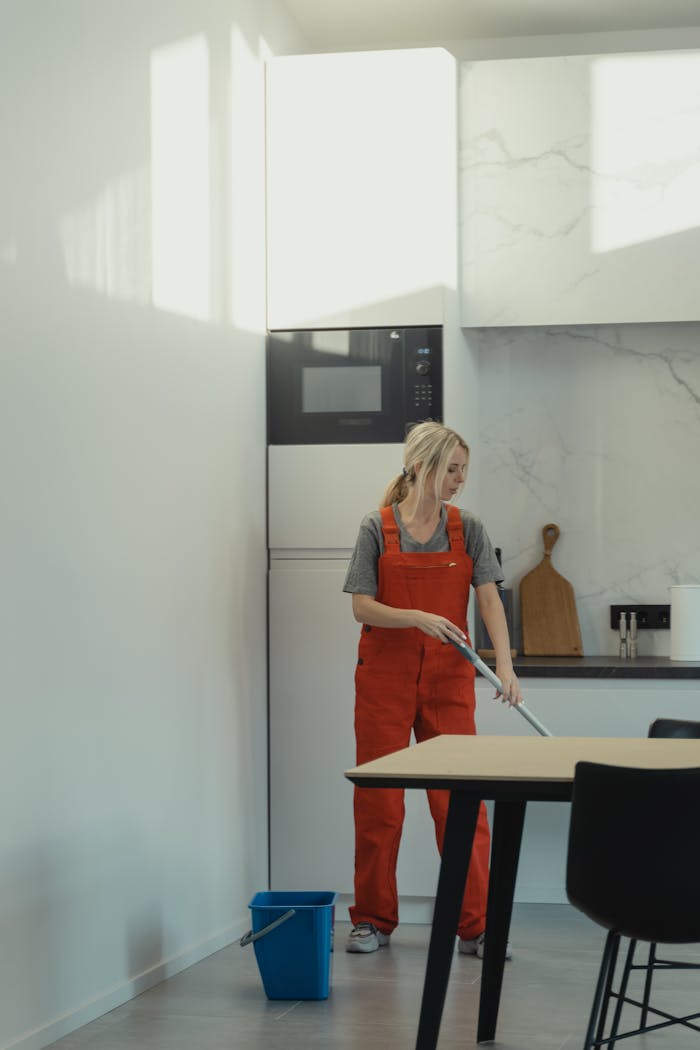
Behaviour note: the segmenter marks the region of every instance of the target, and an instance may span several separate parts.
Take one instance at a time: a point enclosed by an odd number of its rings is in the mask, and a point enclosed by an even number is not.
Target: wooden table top
[[[448,781],[452,787],[457,781],[502,782],[571,783],[578,760],[643,768],[700,768],[700,739],[549,737],[530,737],[442,735],[348,770],[344,776],[355,782],[361,781],[366,786],[381,786],[383,781],[401,782],[407,786],[423,786],[424,782]]]

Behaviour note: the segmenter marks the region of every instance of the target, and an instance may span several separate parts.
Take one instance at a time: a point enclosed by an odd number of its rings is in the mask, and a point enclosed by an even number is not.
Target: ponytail
[[[393,479],[387,487],[380,503],[380,509],[394,504],[400,502],[406,498],[409,490],[409,479],[405,469]]]

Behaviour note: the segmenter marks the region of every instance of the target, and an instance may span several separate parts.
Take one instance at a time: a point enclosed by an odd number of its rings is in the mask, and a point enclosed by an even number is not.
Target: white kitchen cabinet
[[[456,287],[457,229],[457,65],[453,56],[441,48],[276,57],[267,64],[267,112],[268,329],[277,330],[313,328],[442,324],[444,289]]]
[[[276,890],[331,890],[352,899],[354,866],[353,788],[342,772],[355,765],[354,716],[354,673],[360,629],[352,617],[350,596],[342,592],[348,560],[272,560],[270,575],[270,831],[271,889]],[[433,897],[437,882],[438,860],[425,792],[411,792],[398,870],[402,894]]]
[[[297,551],[297,557],[308,551],[333,551],[331,557],[348,557],[356,542],[361,520],[370,509],[377,506],[389,482],[399,474],[403,461],[402,444],[284,445],[268,446],[268,545],[275,557],[290,556],[281,552]]]
[[[482,61],[462,65],[460,87],[461,321],[464,326],[560,325],[699,320],[700,310],[696,276],[700,259],[700,164],[698,118],[700,111],[700,51]]]

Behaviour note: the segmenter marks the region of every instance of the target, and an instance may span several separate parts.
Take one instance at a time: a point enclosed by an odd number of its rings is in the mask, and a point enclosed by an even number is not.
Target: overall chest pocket
[[[470,574],[463,561],[458,561],[447,553],[424,559],[423,564],[404,566],[405,601],[411,607],[444,616],[461,627],[465,626],[470,580]]]

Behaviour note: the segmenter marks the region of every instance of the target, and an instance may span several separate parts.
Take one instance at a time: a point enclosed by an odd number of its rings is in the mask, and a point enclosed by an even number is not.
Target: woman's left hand
[[[496,673],[502,684],[503,688],[501,692],[497,692],[494,698],[500,697],[501,701],[511,706],[515,706],[523,701],[520,683],[512,667],[501,669],[496,665]]]

